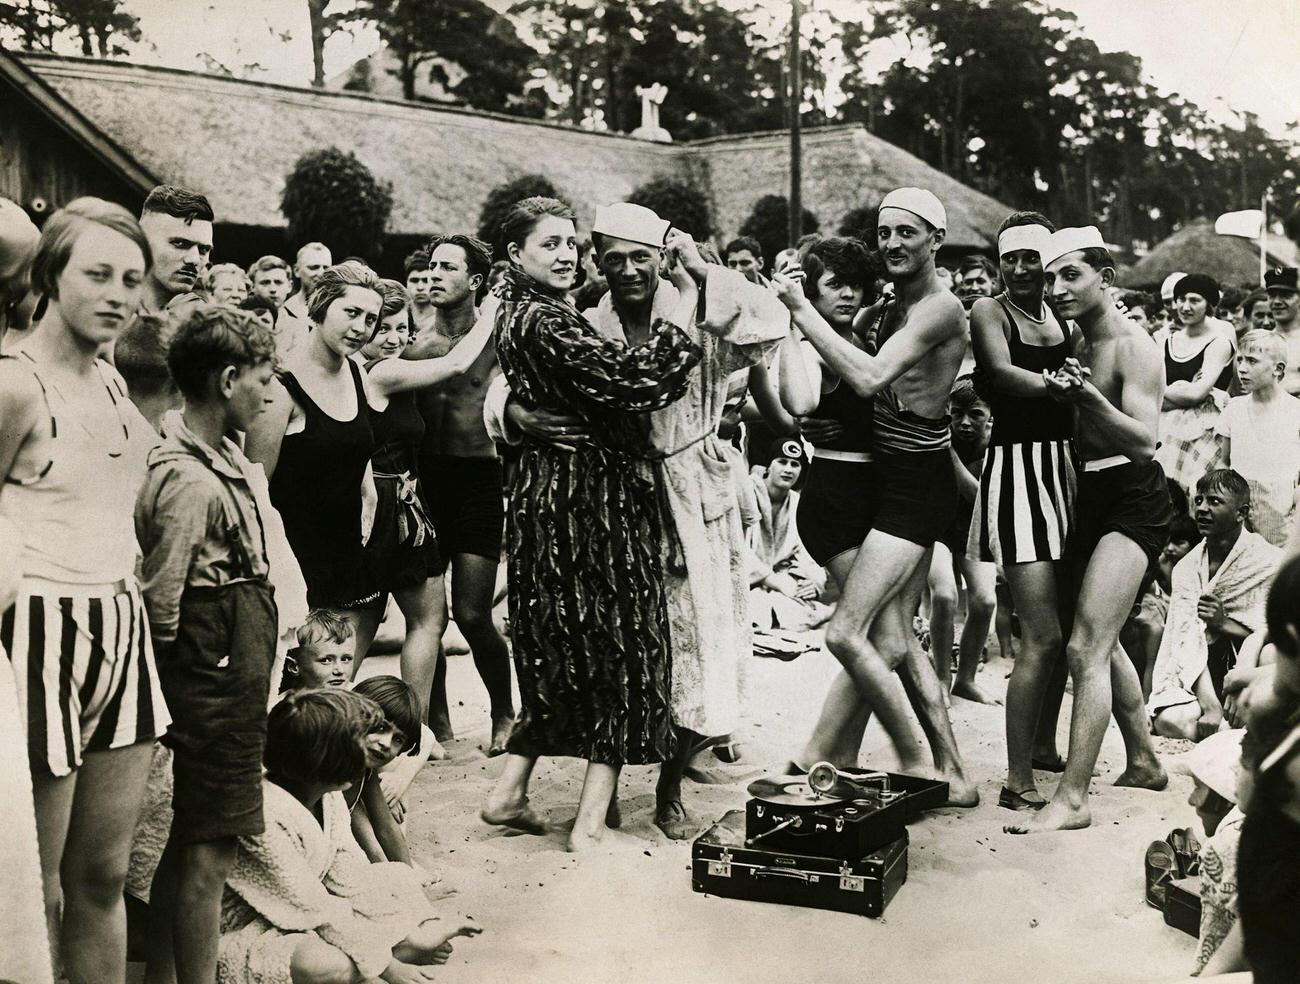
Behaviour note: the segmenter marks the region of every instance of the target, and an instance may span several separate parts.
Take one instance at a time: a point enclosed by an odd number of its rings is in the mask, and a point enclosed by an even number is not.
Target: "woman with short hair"
[[[539,755],[575,756],[589,763],[568,849],[581,851],[603,839],[606,813],[622,765],[659,763],[672,755],[671,662],[662,565],[665,542],[672,530],[665,494],[650,464],[651,449],[645,412],[666,407],[684,394],[702,351],[678,326],[694,316],[698,289],[681,262],[672,262],[671,277],[682,298],[671,319],[655,321],[643,345],[603,336],[566,299],[578,265],[573,210],[555,199],[536,197],[518,202],[502,224],[510,266],[504,276],[495,324],[498,359],[514,398],[529,406],[584,417],[590,438],[569,451],[525,437],[518,467],[510,481],[507,517],[508,571],[513,649],[522,704],[502,774],[481,815],[486,822],[541,834],[546,827],[528,806],[527,783]]]

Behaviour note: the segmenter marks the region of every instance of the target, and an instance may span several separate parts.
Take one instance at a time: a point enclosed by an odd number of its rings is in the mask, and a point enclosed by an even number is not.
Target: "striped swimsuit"
[[[33,476],[7,477],[2,508],[24,534],[23,578],[15,605],[0,616],[0,645],[12,662],[28,732],[28,754],[34,773],[64,777],[81,765],[85,754],[152,741],[165,732],[170,720],[158,681],[144,605],[134,575],[136,544],[132,507],[146,474],[146,457],[158,438],[127,397],[123,382],[106,362],[96,367],[116,411],[123,436],[107,443],[84,428],[57,388],[43,380],[37,366],[24,354],[45,395],[50,420],[50,459]]]
[[[1072,442],[1074,427],[1073,409],[1048,397],[1023,397],[1002,393],[988,386],[985,395],[993,415],[992,433],[980,477],[980,487],[967,546],[968,557],[1001,565],[1061,560],[1072,525],[1076,483]],[[1070,352],[1068,333],[1061,327],[1062,342],[1046,346],[1024,343],[1016,313],[999,295],[998,299],[1010,324],[1007,340],[1011,364],[1034,374],[1060,369]],[[1060,327],[1051,309],[1044,305],[1044,317]]]

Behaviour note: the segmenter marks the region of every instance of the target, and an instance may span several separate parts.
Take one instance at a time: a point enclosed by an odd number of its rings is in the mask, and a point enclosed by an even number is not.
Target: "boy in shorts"
[[[222,305],[198,306],[179,327],[166,353],[169,372],[184,398],[184,409],[168,411],[162,422],[163,442],[150,453],[148,477],[136,503],[135,524],[143,556],[143,595],[155,643],[160,681],[174,720],[162,741],[173,750],[173,821],[151,891],[150,978],[167,979],[172,961],[179,984],[210,984],[215,978],[222,892],[240,836],[255,836],[263,832],[261,763],[266,731],[266,707],[277,638],[277,617],[255,487],[266,481],[227,434],[248,429],[265,406],[275,353],[274,336],[249,314]]]

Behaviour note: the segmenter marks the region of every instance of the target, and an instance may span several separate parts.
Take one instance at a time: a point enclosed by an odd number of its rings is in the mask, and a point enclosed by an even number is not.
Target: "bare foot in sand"
[[[1004,701],[985,691],[976,683],[959,680],[955,680],[952,687],[952,696],[979,703],[991,705],[1001,706]]]
[[[948,798],[945,805],[950,807],[971,808],[979,805],[979,794],[976,785],[964,777],[950,776],[940,776],[942,780],[948,782],[949,788]]]
[[[487,757],[494,757],[505,753],[507,744],[511,734],[514,723],[513,715],[503,715],[493,718],[490,744],[486,751]]]
[[[1047,806],[1016,823],[1004,825],[1004,832],[1012,834],[1026,834],[1042,832],[1082,829],[1091,825],[1091,813],[1086,803],[1076,809],[1054,799]]]
[[[526,799],[521,802],[498,802],[490,798],[480,813],[480,818],[486,823],[493,826],[500,826],[530,834],[545,834],[548,830],[547,825],[533,812]]]
[[[1115,780],[1114,785],[1118,787],[1132,787],[1149,789],[1155,791],[1163,790],[1168,785],[1168,775],[1157,759],[1144,763],[1131,765]]]
[[[577,854],[622,852],[645,849],[646,843],[637,837],[606,828],[602,825],[598,830],[580,830],[576,828],[570,833],[566,847],[569,852]]]

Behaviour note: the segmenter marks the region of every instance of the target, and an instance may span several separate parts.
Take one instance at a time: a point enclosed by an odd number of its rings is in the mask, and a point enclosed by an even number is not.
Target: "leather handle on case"
[[[755,878],[768,877],[774,877],[787,878],[807,882],[811,879],[808,873],[796,870],[770,867],[762,867],[754,870],[753,875]]]

